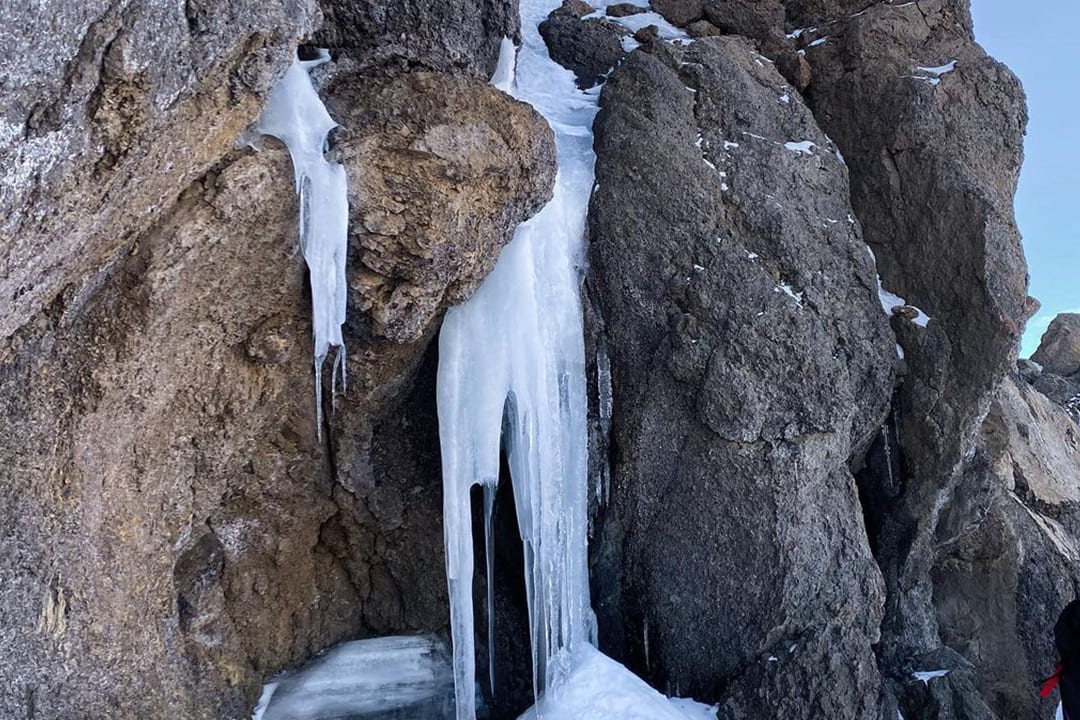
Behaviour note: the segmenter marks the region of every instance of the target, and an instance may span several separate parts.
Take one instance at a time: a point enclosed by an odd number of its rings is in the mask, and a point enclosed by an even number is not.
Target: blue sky
[[[1025,157],[1016,202],[1016,213],[1029,265],[1031,285],[1029,293],[1041,301],[1043,308],[1029,322],[1021,353],[1025,357],[1032,353],[1053,315],[1065,311],[1080,312],[1080,232],[1076,218],[1080,205],[1080,103],[1075,92],[1080,80],[1080,48],[1076,24],[1070,20],[1075,14],[1077,0],[1037,0],[1020,4],[1012,0],[972,0],[976,37],[986,51],[1009,66],[1020,77],[1026,91],[1030,116],[1025,146]]]

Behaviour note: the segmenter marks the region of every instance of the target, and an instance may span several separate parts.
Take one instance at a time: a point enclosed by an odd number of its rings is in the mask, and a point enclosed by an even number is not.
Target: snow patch
[[[912,677],[916,680],[928,685],[930,680],[946,676],[950,671],[946,669],[937,669],[939,670],[921,671],[912,672]]]

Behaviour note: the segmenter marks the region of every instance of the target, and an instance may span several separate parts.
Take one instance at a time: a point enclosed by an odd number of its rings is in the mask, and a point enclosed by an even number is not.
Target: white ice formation
[[[539,703],[523,717],[551,720],[702,717],[699,705],[692,715],[648,687],[625,668],[600,654],[591,644],[596,624],[589,602],[587,567],[587,443],[584,345],[580,293],[587,211],[594,180],[593,124],[600,87],[579,91],[572,73],[551,60],[537,28],[559,0],[522,0],[520,8],[523,42],[514,65],[514,44],[504,40],[493,84],[540,111],[554,130],[559,168],[551,201],[535,216],[519,226],[494,269],[470,301],[447,312],[440,336],[437,392],[444,489],[444,526],[458,720],[475,719],[475,629],[472,593],[474,566],[470,493],[474,486],[483,487],[488,574],[493,551],[492,516],[502,450],[510,468],[515,508],[522,539],[535,690]],[[626,715],[626,709],[640,705],[645,715]],[[489,584],[489,623],[493,610]]]
[[[324,157],[328,133],[338,125],[329,115],[310,80],[308,69],[329,61],[329,54],[321,50],[318,59],[306,61],[296,59],[272,91],[255,128],[257,134],[274,136],[286,144],[292,160],[296,191],[299,197],[299,232],[302,252],[309,270],[312,297],[315,385],[318,430],[322,429],[322,367],[331,347],[336,348],[332,385],[335,389],[338,375],[345,382],[345,354],[342,332],[346,309],[346,287],[345,270],[347,247],[348,208],[346,172],[341,163],[328,163]]]
[[[326,651],[302,667],[284,674],[266,685],[252,720],[325,720],[329,718],[394,718],[398,720],[439,720],[450,717],[453,701],[453,685],[449,654],[444,642],[432,636],[391,636],[343,643]]]

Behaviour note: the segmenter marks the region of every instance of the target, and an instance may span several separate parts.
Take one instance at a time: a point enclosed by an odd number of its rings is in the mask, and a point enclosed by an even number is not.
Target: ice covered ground
[[[555,694],[549,693],[536,705],[521,716],[518,720],[716,720],[716,708],[686,699],[669,699],[651,687],[620,664],[604,655],[590,645],[585,645],[575,655],[572,671],[566,683]]]
[[[318,720],[343,717],[406,720],[439,720],[450,717],[453,704],[453,682],[448,650],[440,638],[429,636],[392,636],[343,643],[318,656],[302,667],[284,674],[266,685],[252,720]]]
[[[309,270],[312,298],[315,386],[318,430],[322,429],[321,370],[331,347],[337,348],[333,369],[335,387],[338,375],[345,382],[345,354],[341,327],[345,320],[346,304],[345,268],[347,248],[348,207],[346,173],[342,164],[326,162],[324,155],[328,133],[338,125],[330,116],[313,86],[308,73],[309,69],[330,60],[325,50],[316,59],[307,61],[296,59],[272,91],[265,107],[255,126],[255,133],[276,137],[286,145],[292,161],[296,191],[299,196],[299,232],[302,252]]]

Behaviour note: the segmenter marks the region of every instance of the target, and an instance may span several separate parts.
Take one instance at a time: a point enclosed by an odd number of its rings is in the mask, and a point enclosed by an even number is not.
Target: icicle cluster
[[[474,718],[474,615],[471,590],[474,567],[471,535],[470,488],[483,485],[489,577],[493,547],[491,516],[502,446],[510,465],[517,516],[523,542],[535,688],[538,694],[564,681],[571,671],[573,651],[590,640],[591,615],[586,562],[586,497],[587,475],[584,350],[579,288],[587,206],[593,181],[592,122],[597,109],[596,93],[577,90],[572,74],[550,60],[537,28],[552,3],[526,0],[521,7],[524,41],[514,73],[514,46],[505,40],[493,83],[538,108],[555,130],[560,167],[552,199],[539,214],[520,226],[489,277],[468,304],[448,311],[441,333],[438,397],[444,485],[444,522],[454,648],[458,719]]]
[[[469,302],[448,312],[441,333],[437,391],[444,488],[444,526],[453,641],[457,720],[475,720],[475,636],[472,588],[474,569],[470,491],[476,485],[483,487],[488,581],[489,653],[494,647],[492,582],[493,528],[492,515],[502,449],[510,469],[517,520],[522,537],[535,691],[539,703],[522,718],[543,717],[547,720],[715,718],[715,709],[688,701],[669,700],[595,649],[595,618],[590,607],[587,570],[587,497],[588,489],[585,362],[580,292],[588,205],[594,181],[593,123],[600,89],[578,90],[572,73],[551,60],[537,28],[559,0],[522,0],[520,8],[523,43],[514,65],[514,46],[505,39],[492,83],[538,109],[554,130],[559,168],[551,201],[533,218],[519,226],[492,273]],[[605,423],[610,421],[611,400],[606,356],[600,390]]]
[[[301,247],[309,271],[312,297],[315,384],[318,430],[322,429],[322,368],[331,347],[337,348],[333,371],[332,388],[335,393],[337,376],[345,383],[345,355],[342,331],[346,309],[346,288],[345,269],[347,246],[348,209],[346,171],[340,163],[328,163],[324,157],[328,133],[338,125],[330,116],[313,86],[308,73],[309,69],[330,60],[327,51],[320,51],[319,58],[308,61],[296,60],[272,91],[255,128],[257,133],[277,137],[287,146],[293,165],[296,191],[299,196],[299,223]]]

